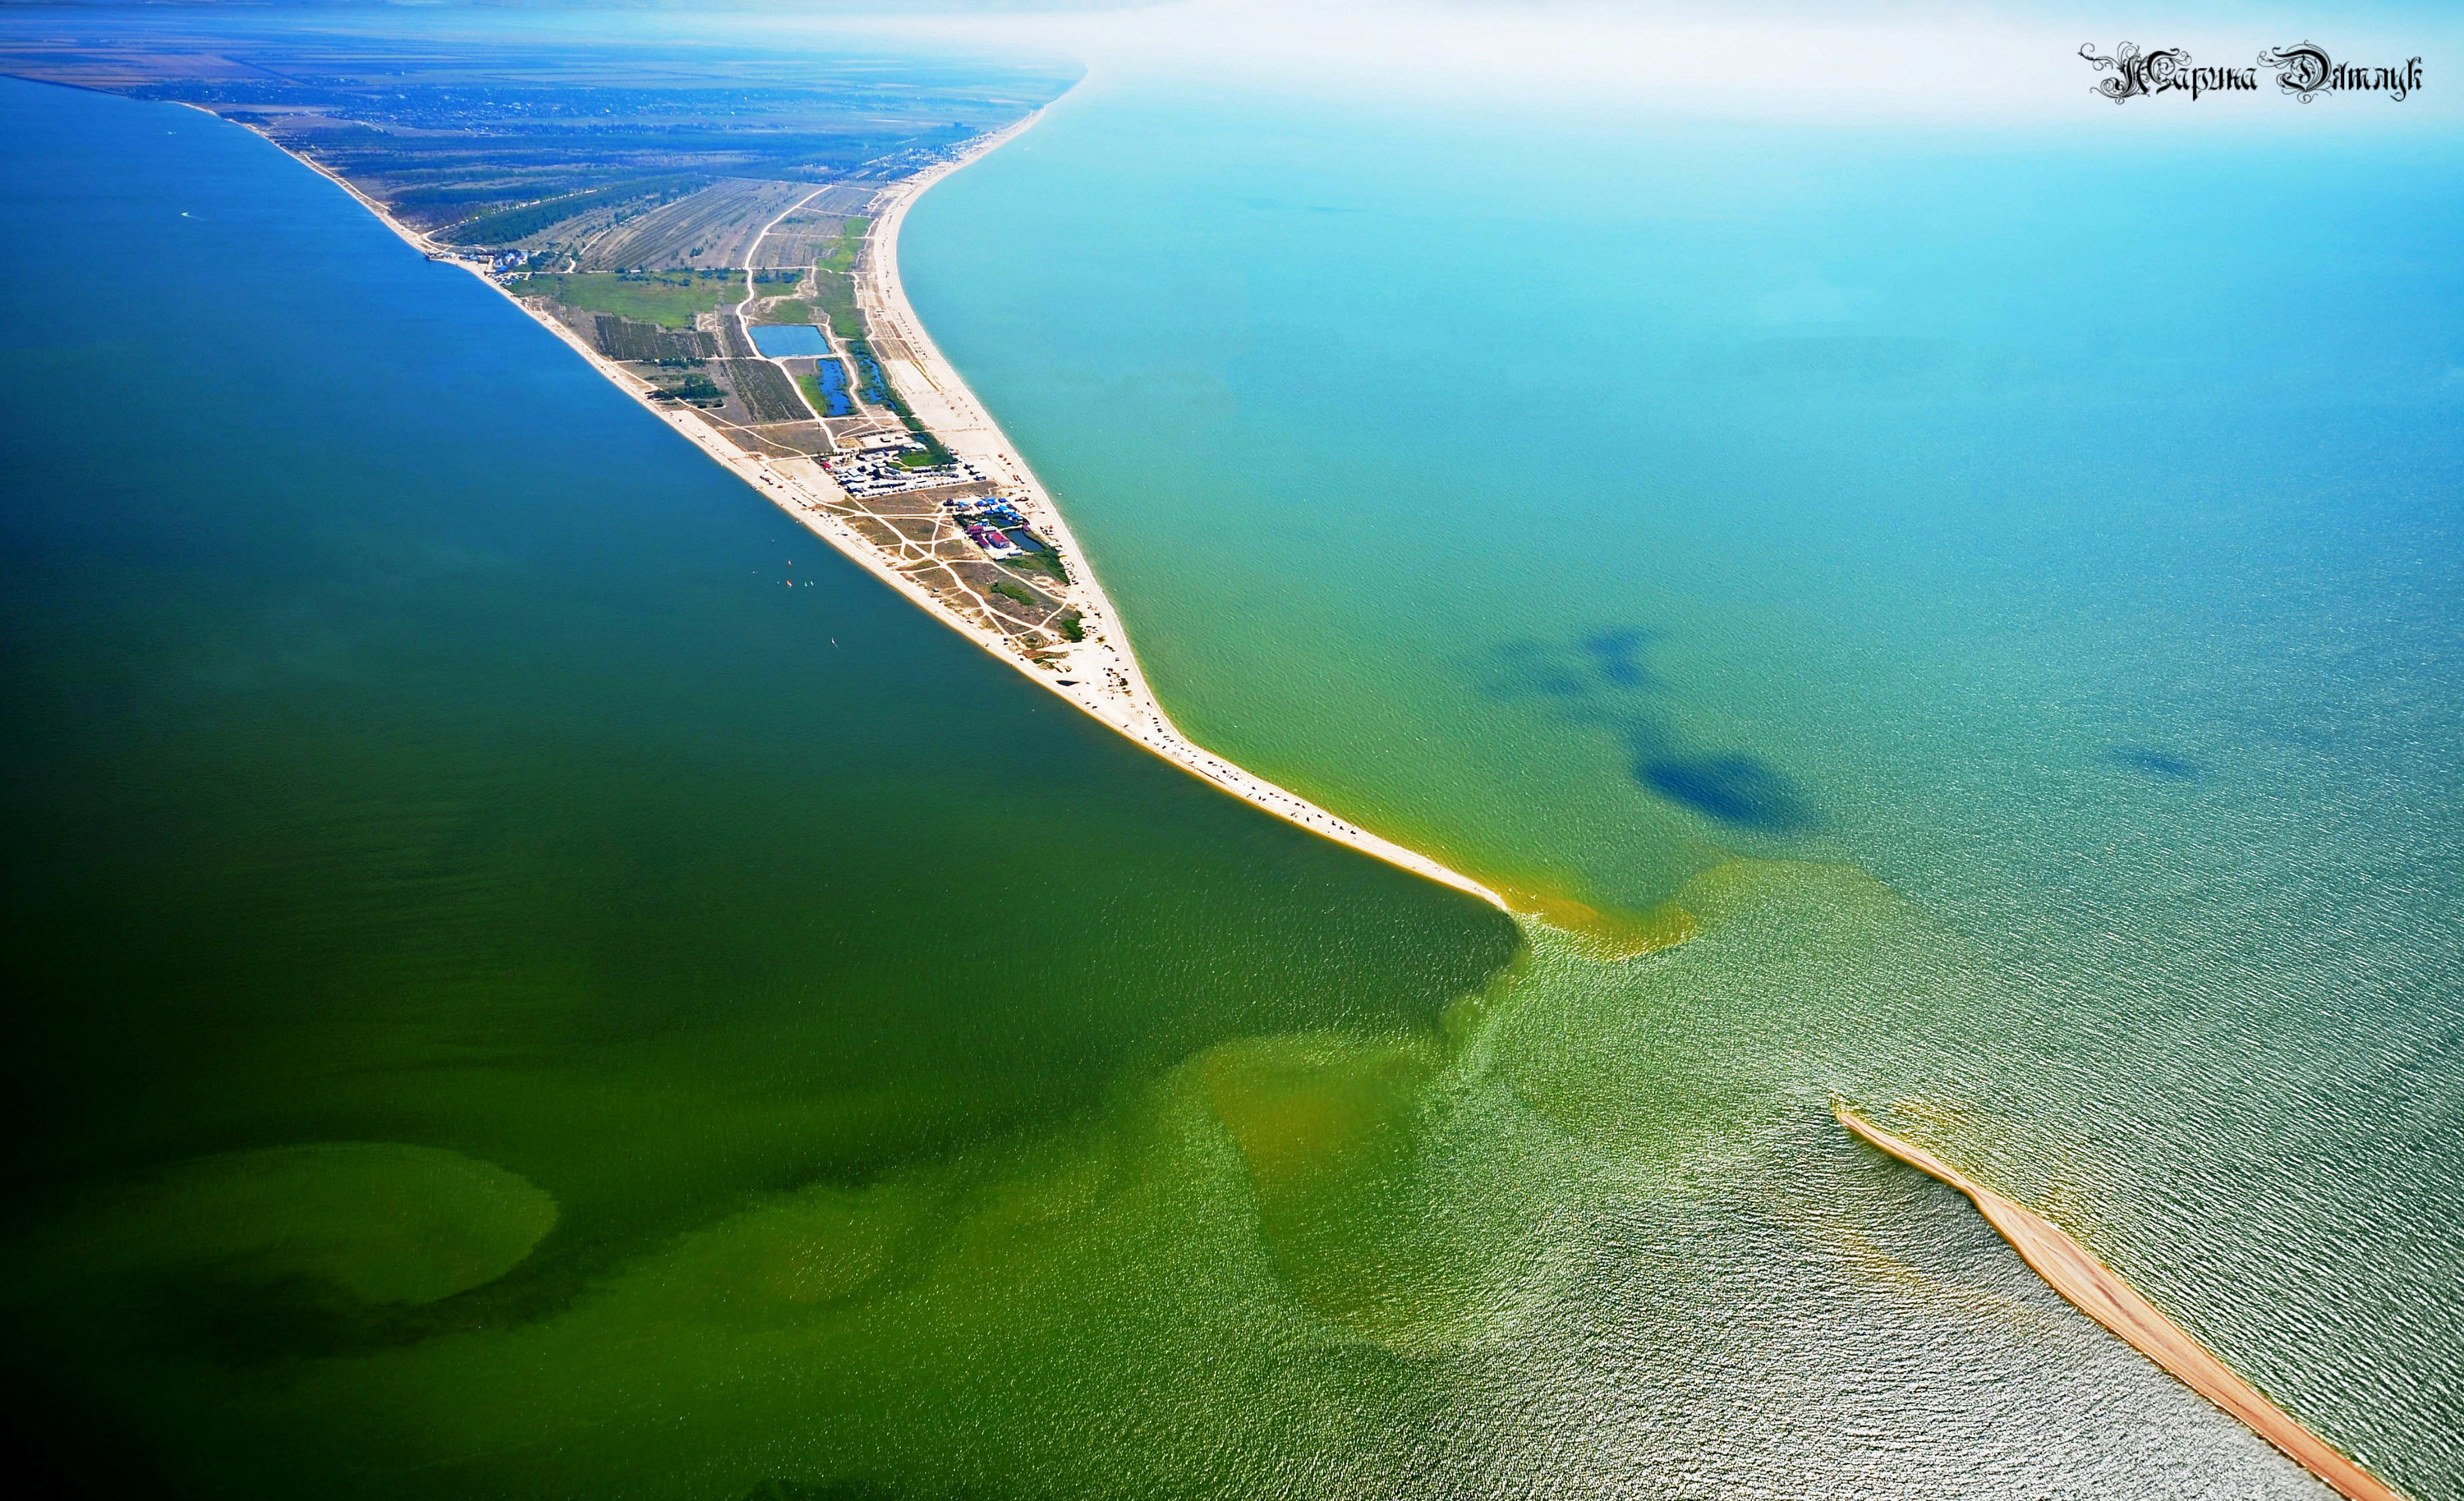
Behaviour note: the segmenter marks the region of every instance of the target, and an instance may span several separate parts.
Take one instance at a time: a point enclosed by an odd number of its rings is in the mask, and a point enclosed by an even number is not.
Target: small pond
[[[823,357],[830,353],[827,341],[819,326],[809,324],[757,325],[750,330],[754,343],[761,355],[772,359]]]

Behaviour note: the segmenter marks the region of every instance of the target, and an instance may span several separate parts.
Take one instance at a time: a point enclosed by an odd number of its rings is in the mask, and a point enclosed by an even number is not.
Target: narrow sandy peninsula
[[[1150,690],[1121,620],[1059,509],[967,384],[940,354],[905,294],[896,261],[900,232],[909,208],[933,185],[1033,126],[1041,110],[878,190],[853,267],[855,298],[882,378],[905,404],[913,437],[940,446],[944,471],[990,503],[1007,505],[1023,524],[1016,534],[1048,540],[1067,564],[1065,577],[1009,586],[1041,603],[1048,593],[1059,602],[1038,624],[1067,617],[1064,630],[1020,630],[1009,606],[971,584],[957,562],[979,563],[979,541],[995,533],[946,515],[884,510],[872,483],[905,481],[871,456],[822,457],[776,450],[745,427],[684,403],[614,359],[562,319],[549,315],[486,255],[421,232],[322,163],[292,151],[429,258],[462,266],[520,307],[619,387],[812,532],[937,619],[1047,690],[1190,773],[1296,825],[1507,909],[1498,892],[1429,858],[1383,838],[1199,747],[1179,731]],[[800,205],[782,208],[742,251],[745,301],[716,317],[716,349],[737,366],[759,363],[743,311],[759,300],[763,239]]]
[[[2405,1501],[2400,1493],[2316,1435],[2255,1389],[2072,1237],[2034,1211],[1970,1180],[1923,1148],[1879,1128],[1846,1106],[1835,1106],[1835,1116],[1846,1129],[1881,1150],[1965,1193],[2031,1267],[2068,1300],[2208,1400],[2240,1421],[2351,1501]]]

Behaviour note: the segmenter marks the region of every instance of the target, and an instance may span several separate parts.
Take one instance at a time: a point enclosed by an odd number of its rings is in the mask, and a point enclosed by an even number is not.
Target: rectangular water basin
[[[827,341],[821,328],[811,324],[757,325],[750,330],[754,343],[761,355],[772,359],[825,357],[830,353]]]

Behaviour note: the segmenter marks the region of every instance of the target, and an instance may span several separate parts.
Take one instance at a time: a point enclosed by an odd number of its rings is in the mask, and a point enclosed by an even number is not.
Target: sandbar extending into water
[[[2054,1290],[2208,1400],[2241,1422],[2351,1501],[2406,1501],[2403,1496],[2271,1403],[2063,1230],[2014,1201],[1977,1185],[1921,1147],[1876,1127],[1847,1106],[1835,1106],[1835,1114],[1842,1126],[1878,1148],[1962,1191]]]

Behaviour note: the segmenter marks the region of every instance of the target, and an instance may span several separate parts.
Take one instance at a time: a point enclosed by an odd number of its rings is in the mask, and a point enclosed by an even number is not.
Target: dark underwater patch
[[[2193,761],[2145,747],[2121,747],[2107,752],[2106,760],[2159,780],[2175,781],[2195,781],[2203,775],[2203,768]]]
[[[1484,696],[1505,701],[1535,694],[1564,700],[1587,697],[1593,689],[1581,677],[1581,663],[1563,649],[1529,640],[1500,643],[1479,675],[1478,687]]]
[[[1607,682],[1620,686],[1640,687],[1653,685],[1648,670],[1639,660],[1639,652],[1651,638],[1651,633],[1639,629],[1621,628],[1596,632],[1583,639],[1580,646],[1589,654],[1599,676]]]
[[[1736,828],[1781,836],[1808,830],[1818,824],[1808,800],[1784,775],[1757,758],[1741,752],[1685,753],[1683,734],[1661,707],[1666,686],[1652,671],[1644,656],[1661,633],[1635,625],[1609,625],[1556,642],[1526,639],[1503,642],[1488,649],[1477,663],[1473,683],[1483,695],[1496,701],[1541,699],[1561,721],[1604,731],[1623,742],[1634,780],[1651,793]]]
[[[1635,768],[1638,780],[1660,795],[1734,826],[1766,833],[1786,834],[1809,828],[1813,820],[1804,801],[1783,776],[1755,758],[1735,753],[1702,757],[1641,759]]]

